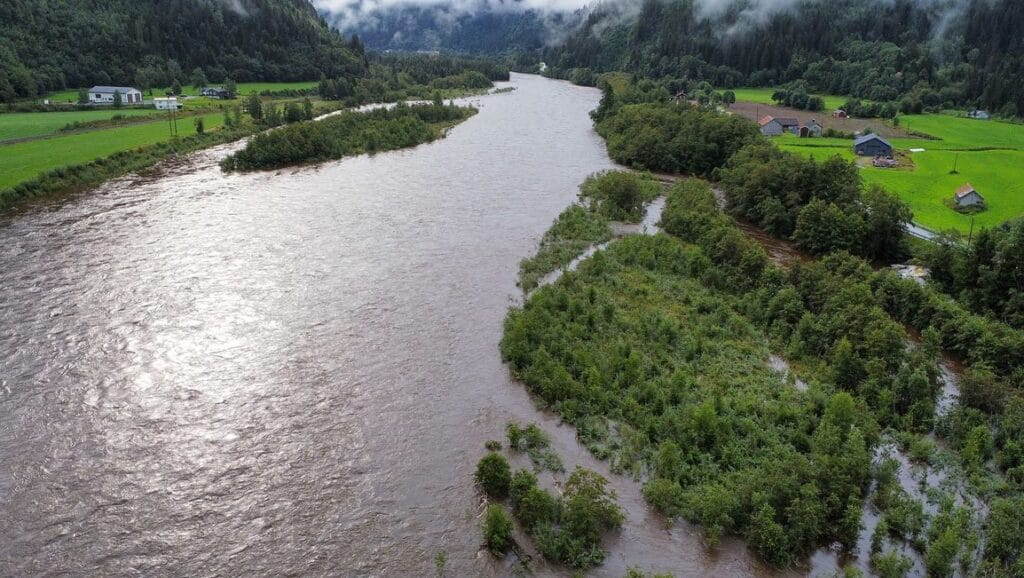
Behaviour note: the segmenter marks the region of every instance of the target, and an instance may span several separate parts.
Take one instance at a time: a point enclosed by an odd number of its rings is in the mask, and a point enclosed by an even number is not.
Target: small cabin
[[[839,109],[833,112],[833,118],[836,119],[847,119],[848,115],[846,111],[841,109]]]
[[[988,120],[992,117],[989,112],[984,110],[977,110],[977,109],[968,113],[968,117],[973,119],[982,120]]]
[[[857,138],[854,142],[854,150],[856,154],[860,156],[881,157],[889,158],[893,156],[893,147],[888,141],[875,134],[868,134]]]
[[[96,105],[111,105],[115,103],[115,94],[119,94],[121,98],[121,103],[127,105],[140,105],[143,101],[143,96],[141,91],[132,87],[108,86],[94,86],[88,90],[89,103]]]
[[[767,116],[762,118],[759,122],[761,133],[765,136],[781,136],[784,132],[784,127],[778,120],[771,116]]]
[[[964,209],[978,207],[983,207],[985,203],[984,199],[969,182],[956,191],[955,197],[956,209]]]

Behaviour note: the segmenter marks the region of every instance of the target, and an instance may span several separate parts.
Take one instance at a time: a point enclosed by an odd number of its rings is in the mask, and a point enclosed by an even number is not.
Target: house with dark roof
[[[775,120],[779,122],[782,127],[784,132],[791,132],[798,135],[800,124],[799,120],[795,118],[783,117],[777,117]]]
[[[856,154],[861,156],[884,157],[893,157],[893,147],[888,141],[873,133],[869,133],[854,140],[854,149]]]
[[[132,87],[106,86],[94,86],[88,90],[89,103],[99,105],[114,104],[115,100],[115,93],[121,94],[121,102],[126,105],[135,105],[142,104],[143,98],[142,92]]]
[[[956,191],[955,196],[956,209],[964,209],[984,206],[985,202],[981,194],[977,192],[975,188],[969,183],[967,183]]]

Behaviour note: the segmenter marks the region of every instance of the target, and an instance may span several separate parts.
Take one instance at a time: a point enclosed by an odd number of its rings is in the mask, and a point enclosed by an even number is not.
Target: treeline
[[[225,158],[220,164],[224,171],[246,171],[272,169],[299,164],[315,163],[363,153],[371,153],[409,147],[434,140],[441,136],[443,125],[464,120],[475,113],[476,109],[439,104],[409,106],[401,103],[390,109],[379,109],[367,112],[347,112],[318,121],[295,124],[262,133],[252,138],[243,149]]]
[[[32,0],[10,0],[0,4],[0,94],[1,101],[38,96],[55,90],[95,85],[133,85],[141,89],[170,85],[175,81],[185,85],[200,79],[219,83],[230,77],[237,81],[296,81],[314,79],[320,75],[354,77],[365,73],[362,43],[356,38],[348,40],[329,28],[310,3],[304,0],[146,0],[94,2],[39,2]]]
[[[739,1],[715,11],[705,10],[693,0],[645,0],[637,16],[625,19],[614,2],[595,7],[580,28],[563,43],[545,51],[542,57],[555,77],[585,79],[607,71],[623,70],[654,78],[708,81],[717,86],[775,86],[802,79],[813,92],[848,95],[876,103],[890,103],[890,110],[908,113],[952,107],[983,107],[1012,117],[1024,112],[1024,41],[1018,31],[1024,26],[1024,5],[1010,0],[966,0],[955,7],[941,2],[854,0],[801,2],[792,10],[773,10],[764,6],[763,18]]]
[[[640,170],[708,176],[746,145],[760,139],[760,134],[755,125],[738,116],[720,114],[714,111],[685,105],[663,104],[629,105],[617,106],[608,102],[616,98],[614,89],[608,88],[596,115],[598,133],[606,139],[609,153],[615,161]]]
[[[963,244],[961,239],[944,239],[927,253],[924,260],[929,269],[931,282],[945,292],[953,296],[976,312],[982,313],[1020,329],[1024,328],[1024,221],[1019,220],[994,229],[986,229],[979,232],[969,245]]]
[[[778,238],[793,240],[799,248],[816,255],[846,251],[874,260],[888,263],[901,261],[910,255],[904,226],[913,219],[909,208],[894,196],[875,185],[864,191],[864,184],[856,164],[836,156],[823,162],[782,151],[773,144],[760,139],[732,156],[716,174],[725,193],[729,212],[752,222]]]
[[[369,65],[366,76],[359,78],[321,76],[318,88],[319,95],[325,99],[343,101],[350,105],[357,105],[373,102],[391,102],[400,100],[432,98],[435,91],[469,91],[490,88],[495,81],[507,81],[510,77],[510,70],[498,61],[455,56],[427,55],[375,55],[367,58]]]
[[[777,237],[793,241],[802,249],[816,256],[842,250],[876,261],[897,262],[909,256],[904,228],[913,219],[909,208],[896,197],[875,186],[866,190],[856,164],[836,157],[820,162],[782,151],[762,136],[754,124],[738,116],[723,114],[708,107],[662,102],[649,96],[662,94],[664,89],[652,88],[646,90],[622,80],[618,84],[605,80],[601,104],[593,114],[599,132],[606,140],[610,156],[618,162],[637,169],[718,178],[728,202],[728,211],[750,221]],[[622,102],[655,100],[646,104],[622,104]],[[646,80],[647,86],[658,86]]]

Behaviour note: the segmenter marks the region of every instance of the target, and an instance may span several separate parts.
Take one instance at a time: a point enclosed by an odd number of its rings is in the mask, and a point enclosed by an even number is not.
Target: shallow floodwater
[[[438,142],[408,150],[271,173],[223,176],[216,163],[239,144],[199,152],[151,173],[120,179],[89,193],[0,218],[0,562],[1,574],[269,575],[300,574],[419,576],[433,572],[436,553],[447,552],[449,575],[508,575],[513,568],[480,551],[480,499],[470,479],[486,439],[500,439],[507,420],[542,423],[568,467],[578,464],[608,472],[575,442],[574,431],[536,409],[522,386],[510,380],[497,348],[507,307],[517,300],[516,270],[589,173],[612,167],[586,113],[599,101],[599,91],[516,74],[512,93],[477,98],[481,113]],[[736,539],[707,553],[692,526],[669,526],[645,508],[636,482],[611,476],[629,516],[623,531],[609,541],[610,559],[594,575],[620,576],[631,566],[683,576],[743,576],[768,574]],[[539,575],[569,572],[535,563]]]

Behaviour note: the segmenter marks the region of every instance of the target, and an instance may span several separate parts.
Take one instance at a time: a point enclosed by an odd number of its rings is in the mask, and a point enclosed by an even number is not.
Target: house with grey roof
[[[964,209],[976,207],[983,207],[985,203],[984,199],[969,182],[956,191],[955,197],[956,209]]]
[[[854,149],[856,154],[861,156],[884,157],[893,157],[893,147],[888,141],[873,133],[869,133],[854,140]]]
[[[115,100],[115,93],[121,94],[121,102],[126,105],[140,105],[143,101],[143,96],[141,91],[132,87],[104,86],[94,86],[88,90],[89,104],[99,105],[114,104]]]

